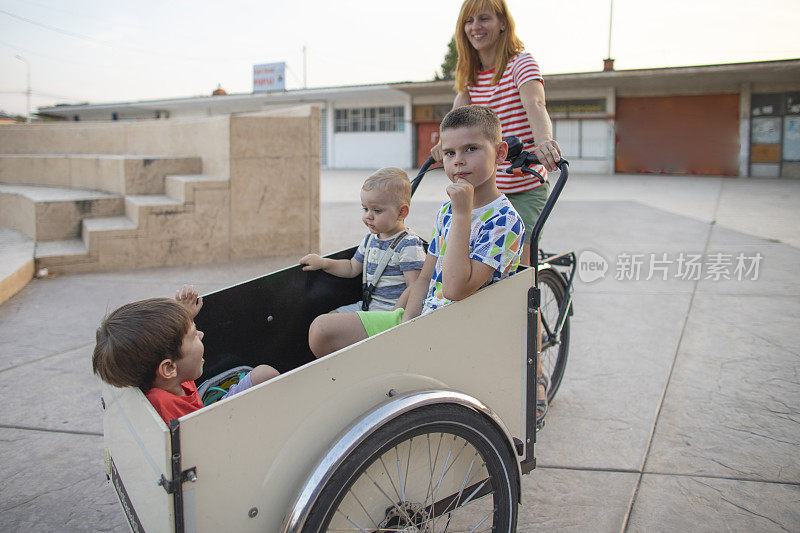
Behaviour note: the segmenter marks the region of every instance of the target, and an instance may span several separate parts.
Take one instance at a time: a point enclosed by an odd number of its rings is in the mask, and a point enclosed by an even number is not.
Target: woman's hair
[[[183,338],[191,327],[192,317],[189,311],[175,300],[166,298],[154,298],[125,305],[114,311],[105,318],[96,333],[96,345],[94,349],[92,360],[93,371],[104,381],[117,387],[136,386],[145,392],[152,387],[158,365],[165,359],[179,359]]]
[[[504,72],[510,58],[523,50],[524,46],[520,39],[515,35],[515,24],[508,10],[505,0],[465,0],[460,11],[456,27],[455,37],[458,54],[458,58],[455,76],[455,90],[459,93],[465,93],[467,86],[477,85],[477,76],[480,66],[480,60],[477,52],[468,40],[464,27],[467,18],[474,16],[484,11],[490,11],[505,25],[505,29],[498,37],[497,53],[494,64],[495,70],[492,80],[493,85],[498,83]]]

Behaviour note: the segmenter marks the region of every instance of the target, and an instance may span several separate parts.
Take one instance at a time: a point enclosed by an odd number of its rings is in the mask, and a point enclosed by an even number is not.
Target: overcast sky
[[[288,89],[303,87],[303,47],[307,46],[307,82],[309,87],[429,80],[440,67],[462,0],[293,0],[289,1],[201,0],[0,0],[0,109],[13,114],[25,114],[26,64],[14,56],[22,56],[30,66],[32,109],[57,103],[112,102],[207,95],[220,84],[230,93],[251,93],[253,64],[286,61]],[[612,51],[618,69],[624,69],[800,58],[800,0],[614,0]],[[521,38],[546,74],[600,70],[608,47],[609,0],[507,0]]]

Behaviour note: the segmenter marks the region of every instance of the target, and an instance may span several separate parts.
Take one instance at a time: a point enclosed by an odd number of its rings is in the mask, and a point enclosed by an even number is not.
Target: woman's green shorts
[[[549,181],[534,189],[517,193],[510,193],[506,195],[517,213],[522,217],[526,232],[525,235],[525,243],[530,242],[530,238],[536,221],[541,213],[548,197],[550,188]]]

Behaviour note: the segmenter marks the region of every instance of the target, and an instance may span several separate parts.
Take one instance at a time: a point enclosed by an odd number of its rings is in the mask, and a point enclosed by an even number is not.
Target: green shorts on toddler
[[[393,311],[356,311],[369,337],[376,335],[400,324],[402,320],[405,309],[399,308]]]

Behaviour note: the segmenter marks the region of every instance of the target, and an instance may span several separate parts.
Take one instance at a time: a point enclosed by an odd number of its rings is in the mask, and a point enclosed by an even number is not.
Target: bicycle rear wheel
[[[516,530],[518,492],[519,488],[514,457],[503,435],[479,413],[460,406],[440,404],[414,410],[388,423],[376,431],[347,457],[325,485],[310,512],[303,531],[315,533],[325,531],[378,532],[398,531],[411,532],[511,532]]]
[[[540,309],[542,322],[542,365],[544,375],[548,377],[549,385],[547,391],[548,403],[552,402],[563,378],[569,350],[570,318],[568,312],[558,335],[554,334],[558,324],[559,308],[567,294],[567,287],[560,275],[549,269],[537,271],[537,283],[541,293]]]

